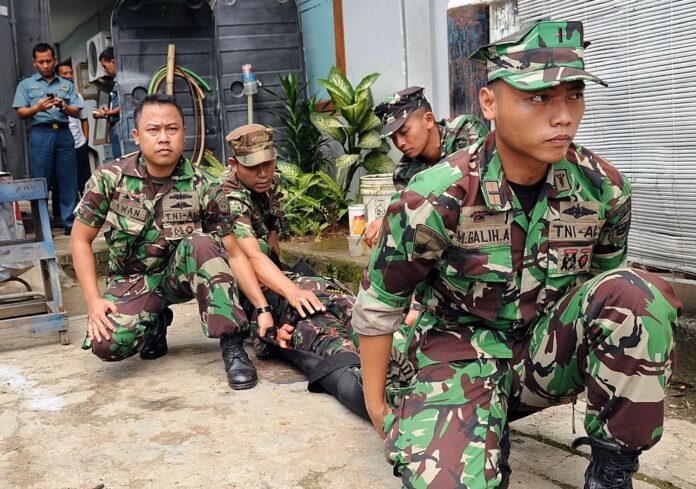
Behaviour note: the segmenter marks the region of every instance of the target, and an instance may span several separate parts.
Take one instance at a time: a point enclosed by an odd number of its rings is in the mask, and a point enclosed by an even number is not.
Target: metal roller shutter
[[[696,2],[692,0],[657,1],[651,0],[596,1],[540,0],[518,0],[520,25],[542,19],[582,20],[585,26],[585,37],[593,43],[586,53],[588,70],[609,82],[610,88],[592,85],[587,88],[587,111],[576,140],[613,162],[632,181],[634,192],[632,225],[629,241],[629,259],[634,262],[675,271],[696,273]]]

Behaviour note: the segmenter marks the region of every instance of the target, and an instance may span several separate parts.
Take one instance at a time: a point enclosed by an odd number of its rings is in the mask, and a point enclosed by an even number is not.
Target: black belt
[[[61,129],[67,129],[69,126],[67,122],[53,122],[51,123],[40,123],[34,124],[30,127],[35,128],[47,128],[56,130]]]

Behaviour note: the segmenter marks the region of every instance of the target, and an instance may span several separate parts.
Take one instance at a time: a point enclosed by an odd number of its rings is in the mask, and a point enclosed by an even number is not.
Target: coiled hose
[[[182,78],[186,81],[193,102],[194,118],[194,147],[191,159],[194,165],[198,166],[201,162],[203,158],[205,150],[205,118],[204,109],[205,91],[210,92],[211,88],[200,76],[191,70],[177,65],[174,70],[174,76]],[[157,92],[162,82],[166,79],[167,67],[162,65],[154,74],[148,88],[148,93],[153,94]]]

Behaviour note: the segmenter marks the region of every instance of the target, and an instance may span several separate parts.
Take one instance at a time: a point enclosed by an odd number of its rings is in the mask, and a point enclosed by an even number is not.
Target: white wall
[[[87,58],[86,41],[102,30],[110,30],[110,19],[113,6],[109,5],[96,14],[84,23],[79,26],[65,39],[58,43],[58,50],[61,61],[71,57],[74,71],[79,63],[86,62]],[[95,124],[95,120],[91,116],[92,111],[96,108],[96,101],[92,100],[85,100],[85,106],[88,116],[90,146],[96,150],[99,156],[99,161],[104,162],[104,146],[100,145],[96,146],[91,143]]]
[[[426,96],[432,105],[436,116],[440,118],[448,116],[449,98],[447,35],[447,0],[381,0],[377,2],[370,0],[350,0],[343,3],[344,34],[347,74],[352,83],[356,83],[364,76],[375,71],[382,74],[373,87],[374,102],[379,102],[391,93],[413,85],[420,85],[426,88]]]

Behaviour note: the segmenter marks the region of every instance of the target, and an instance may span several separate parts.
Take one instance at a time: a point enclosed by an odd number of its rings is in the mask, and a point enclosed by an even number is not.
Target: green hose
[[[191,160],[196,167],[202,162],[205,150],[205,125],[204,102],[205,96],[204,89],[211,93],[211,88],[198,74],[187,68],[179,66],[174,66],[174,75],[183,78],[188,84],[193,103],[195,124],[194,135],[194,147]],[[167,66],[163,66],[154,72],[154,74],[148,87],[148,93],[152,94],[156,92],[164,79],[166,78],[167,70]]]

